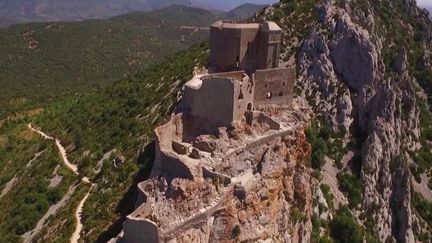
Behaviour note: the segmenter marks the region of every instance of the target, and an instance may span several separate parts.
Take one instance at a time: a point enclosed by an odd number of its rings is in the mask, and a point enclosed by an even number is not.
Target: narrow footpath
[[[63,163],[76,175],[80,176],[77,165],[71,163],[67,157],[67,152],[61,143],[60,140],[55,138],[48,135],[42,131],[38,130],[32,126],[31,122],[28,126],[32,131],[37,133],[45,139],[51,140],[55,141],[57,147],[62,158]],[[90,193],[94,186],[94,183],[92,186],[84,197],[80,202],[78,206],[75,211],[75,216],[77,223],[75,230],[70,239],[70,243],[77,243],[80,237],[80,234],[83,226],[82,223],[82,216],[81,218],[83,207],[90,194]],[[38,224],[35,229],[24,235],[23,234],[24,242],[30,242],[32,237],[40,231],[43,226],[46,219],[45,216],[40,220],[39,220]],[[54,206],[57,205],[56,210],[51,210],[44,215],[50,214],[47,216],[55,214],[55,213],[59,207],[63,206],[65,200],[68,200],[74,191],[69,191],[61,201]],[[82,177],[81,181],[84,183],[90,183],[90,179],[86,177]]]

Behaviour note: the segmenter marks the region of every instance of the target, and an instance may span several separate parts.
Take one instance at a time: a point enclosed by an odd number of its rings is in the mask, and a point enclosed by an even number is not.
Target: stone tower
[[[238,23],[231,21],[216,21],[210,28],[210,44],[211,48],[210,63],[210,72],[225,72],[243,70],[247,73],[253,73],[259,69],[277,68],[278,64],[278,57],[280,49],[281,29],[276,23],[268,21],[263,23]]]

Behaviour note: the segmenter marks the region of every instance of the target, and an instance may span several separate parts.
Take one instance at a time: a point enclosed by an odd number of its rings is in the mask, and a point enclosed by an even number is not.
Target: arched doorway
[[[247,105],[247,109],[248,111],[252,111],[253,107],[252,108],[252,103],[248,103]]]

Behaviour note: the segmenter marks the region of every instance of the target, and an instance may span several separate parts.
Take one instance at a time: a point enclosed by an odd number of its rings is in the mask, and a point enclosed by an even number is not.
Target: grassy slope
[[[66,93],[85,90],[92,87],[104,86],[127,75],[132,74],[147,67],[151,62],[159,61],[164,57],[175,53],[207,38],[208,30],[181,29],[175,26],[187,25],[192,26],[207,26],[216,18],[213,14],[204,10],[177,6],[173,6],[163,10],[150,13],[135,13],[106,20],[95,20],[71,23],[46,23],[17,25],[0,31],[0,98],[0,118],[9,111],[15,109],[8,100],[12,97],[21,96],[46,100]]]

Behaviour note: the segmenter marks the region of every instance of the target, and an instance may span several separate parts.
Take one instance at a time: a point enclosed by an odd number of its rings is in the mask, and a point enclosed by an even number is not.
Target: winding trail
[[[55,138],[50,136],[43,132],[34,128],[31,124],[31,123],[27,125],[31,130],[39,134],[44,138],[50,140],[55,140],[56,145],[58,148],[63,161],[66,166],[73,172],[77,175],[79,175],[78,169],[76,165],[71,163],[70,162],[67,157],[67,153],[65,149],[62,145],[59,139],[55,139]]]
[[[45,215],[39,221],[36,227],[31,231],[26,233],[23,237],[25,242],[31,242],[31,240],[42,228],[46,220],[49,216],[54,214],[70,197],[75,190],[75,187],[73,191],[69,190],[67,194],[63,198],[61,201],[51,207]],[[71,163],[67,157],[67,152],[61,143],[60,140],[50,136],[45,133],[44,132],[33,127],[31,123],[29,123],[28,128],[37,133],[46,139],[55,141],[57,147],[64,163],[73,173],[79,176],[80,174],[77,165]],[[83,227],[82,222],[82,215],[83,207],[90,194],[91,190],[94,188],[95,184],[92,184],[91,188],[80,202],[75,211],[75,216],[77,223],[75,230],[70,239],[70,243],[77,243],[80,237],[80,234]],[[90,179],[86,177],[82,177],[81,180],[84,183],[90,183]],[[53,211],[50,209],[54,207]]]
[[[81,236],[80,235],[81,231],[83,227],[82,222],[82,213],[84,204],[88,198],[92,189],[94,186],[93,184],[92,186],[85,196],[84,197],[80,202],[78,206],[75,211],[75,218],[77,222],[77,224],[75,230],[72,235],[70,241],[72,243],[77,243]]]

